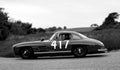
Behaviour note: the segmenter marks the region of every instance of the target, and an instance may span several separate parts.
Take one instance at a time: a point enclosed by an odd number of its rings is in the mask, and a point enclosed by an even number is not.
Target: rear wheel
[[[75,57],[82,57],[86,56],[87,52],[87,49],[84,47],[76,47],[72,50],[72,54],[73,53]]]
[[[30,47],[24,47],[26,48],[22,48],[20,51],[20,56],[24,59],[29,59],[34,58],[34,56],[33,49]]]

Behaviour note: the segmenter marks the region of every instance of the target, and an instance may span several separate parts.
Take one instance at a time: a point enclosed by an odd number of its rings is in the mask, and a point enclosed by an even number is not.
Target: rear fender
[[[74,44],[76,45],[72,45],[71,51],[72,50],[77,47],[82,47],[87,50],[85,51],[88,51],[88,45],[80,44],[82,45],[78,44]]]

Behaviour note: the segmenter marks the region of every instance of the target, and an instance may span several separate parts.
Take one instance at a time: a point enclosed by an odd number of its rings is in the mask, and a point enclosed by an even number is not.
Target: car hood
[[[42,41],[34,41],[24,42],[18,43],[13,45],[13,47],[25,46],[34,45],[42,45],[44,43],[49,41],[50,40],[46,40]]]

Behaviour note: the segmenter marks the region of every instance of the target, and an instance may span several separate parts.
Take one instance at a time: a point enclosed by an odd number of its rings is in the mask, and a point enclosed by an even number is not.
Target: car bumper
[[[98,49],[98,52],[104,52],[102,53],[107,52],[107,49],[105,48],[103,49]]]
[[[107,53],[107,49],[105,48],[101,48],[99,49],[94,49],[89,51],[88,54],[92,54],[99,53]]]

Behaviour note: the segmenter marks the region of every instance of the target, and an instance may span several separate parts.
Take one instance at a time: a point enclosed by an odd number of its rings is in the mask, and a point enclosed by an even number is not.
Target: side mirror
[[[42,38],[41,41],[44,41],[46,39]]]

